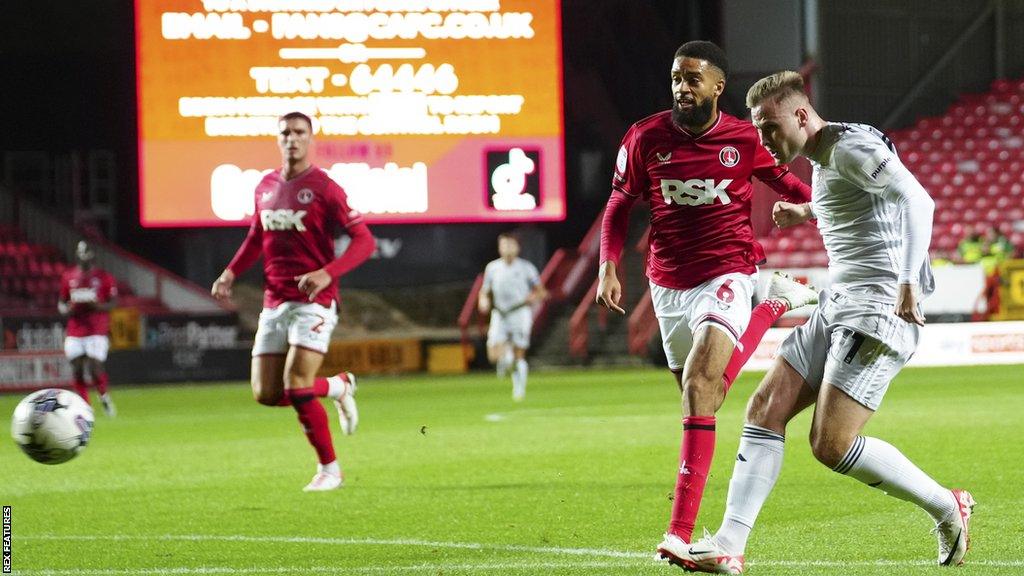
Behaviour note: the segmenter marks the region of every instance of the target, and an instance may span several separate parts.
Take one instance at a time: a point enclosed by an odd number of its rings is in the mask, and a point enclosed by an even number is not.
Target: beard
[[[708,98],[702,103],[696,104],[688,110],[682,110],[677,102],[673,102],[671,114],[673,122],[680,127],[699,127],[704,125],[711,119],[713,111],[713,100]]]

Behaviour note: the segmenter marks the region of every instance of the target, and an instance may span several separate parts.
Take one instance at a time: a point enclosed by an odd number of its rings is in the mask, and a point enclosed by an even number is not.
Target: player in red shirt
[[[67,270],[62,275],[58,306],[59,312],[67,318],[65,353],[73,367],[73,382],[76,392],[89,403],[86,373],[97,390],[105,413],[112,417],[116,415],[116,409],[108,391],[108,377],[104,365],[109,349],[109,313],[117,304],[116,280],[107,272],[94,266],[94,253],[87,241],[80,241],[76,248],[77,266]]]
[[[752,124],[719,111],[716,103],[725,86],[729,66],[724,52],[712,42],[696,41],[684,44],[676,51],[671,71],[673,107],[635,123],[625,135],[618,156],[602,228],[598,303],[620,313],[621,286],[615,273],[627,233],[629,211],[637,200],[648,201],[651,213],[647,271],[666,356],[682,395],[683,431],[680,462],[670,524],[658,551],[668,561],[679,564],[671,550],[690,542],[715,444],[715,415],[729,387],[767,329],[786,311],[817,300],[813,291],[783,276],[772,277],[768,298],[751,313],[758,264],[764,261],[764,251],[754,238],[750,215],[753,176],[764,182],[784,197],[802,203],[810,199],[810,188],[782,166],[764,149]],[[692,332],[692,348],[685,331]]]
[[[328,378],[316,377],[337,321],[338,278],[368,259],[376,244],[359,211],[350,208],[345,192],[321,169],[312,165],[307,152],[312,138],[312,122],[306,115],[295,112],[280,117],[278,141],[283,163],[282,169],[267,174],[255,189],[255,211],[249,232],[232,261],[212,286],[212,294],[219,299],[229,298],[235,277],[253,265],[261,254],[264,259],[265,294],[252,354],[251,383],[256,401],[267,406],[293,405],[302,426],[320,461],[317,472],[305,491],[333,490],[343,484],[343,476],[335,455],[327,415],[318,397],[330,397],[336,404],[343,433],[353,434],[359,419],[354,397],[357,382],[350,372]],[[352,240],[342,257],[334,257],[334,238],[344,230]]]

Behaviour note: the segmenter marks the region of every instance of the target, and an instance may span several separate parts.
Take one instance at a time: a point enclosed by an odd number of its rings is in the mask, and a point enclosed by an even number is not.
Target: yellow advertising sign
[[[127,308],[114,308],[110,314],[110,339],[111,349],[116,350],[136,349],[141,347],[142,343],[141,318],[138,309],[129,307]]]
[[[321,375],[332,375],[345,370],[360,374],[373,373],[394,373],[420,371],[423,367],[423,357],[421,341],[416,339],[407,339],[383,340],[347,341],[332,340],[320,371]]]

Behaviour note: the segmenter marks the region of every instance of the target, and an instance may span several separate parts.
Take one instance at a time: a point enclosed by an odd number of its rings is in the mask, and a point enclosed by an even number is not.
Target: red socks
[[[789,309],[784,302],[777,300],[765,300],[754,308],[747,328],[741,337],[725,370],[723,375],[724,391],[728,391],[741,370],[757,348],[767,330]]]
[[[704,490],[715,447],[715,424],[716,420],[714,416],[689,416],[683,418],[683,437],[680,458],[681,462],[675,490],[669,532],[679,537],[687,543],[691,542],[691,538]]]
[[[107,393],[108,387],[109,378],[106,372],[103,372],[95,378],[94,383],[96,387],[99,394],[103,395]]]
[[[290,398],[307,438],[316,451],[320,464],[328,464],[336,460],[331,434],[328,423],[327,413],[314,393],[313,388],[287,390],[285,394]]]
[[[80,377],[73,377],[73,385],[75,392],[79,395],[85,400],[87,404],[90,404],[88,389],[84,376]]]

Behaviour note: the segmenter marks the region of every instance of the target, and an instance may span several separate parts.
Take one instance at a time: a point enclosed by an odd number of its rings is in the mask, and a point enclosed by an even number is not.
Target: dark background
[[[817,62],[815,89],[819,108],[828,118],[881,124],[973,22],[979,25],[903,114],[883,129],[905,125],[922,115],[939,113],[963,91],[982,91],[996,76],[997,16],[1003,20],[1004,76],[1021,76],[1024,59],[1024,0],[966,2],[954,0],[858,0],[739,0],[705,1],[567,0],[563,2],[565,77],[567,220],[524,227],[526,254],[541,264],[554,248],[576,244],[606,201],[611,164],[622,134],[632,122],[670,106],[668,72],[675,47],[690,39],[718,41],[729,52],[734,73],[720,107],[743,117],[742,98],[748,85],[762,75],[784,67],[797,68],[812,58]],[[244,236],[244,229],[142,229],[138,224],[133,3],[129,0],[6,0],[0,9],[0,95],[4,130],[0,130],[0,151],[41,151],[56,155],[98,149],[113,151],[116,166],[113,239],[129,249],[205,286],[221,270]],[[376,236],[402,241],[402,252],[394,261],[375,260],[356,272],[347,282],[364,286],[470,280],[495,253],[494,237],[514,224],[374,226]],[[58,198],[21,190],[60,213],[64,208]],[[7,183],[18,167],[4,164]]]

